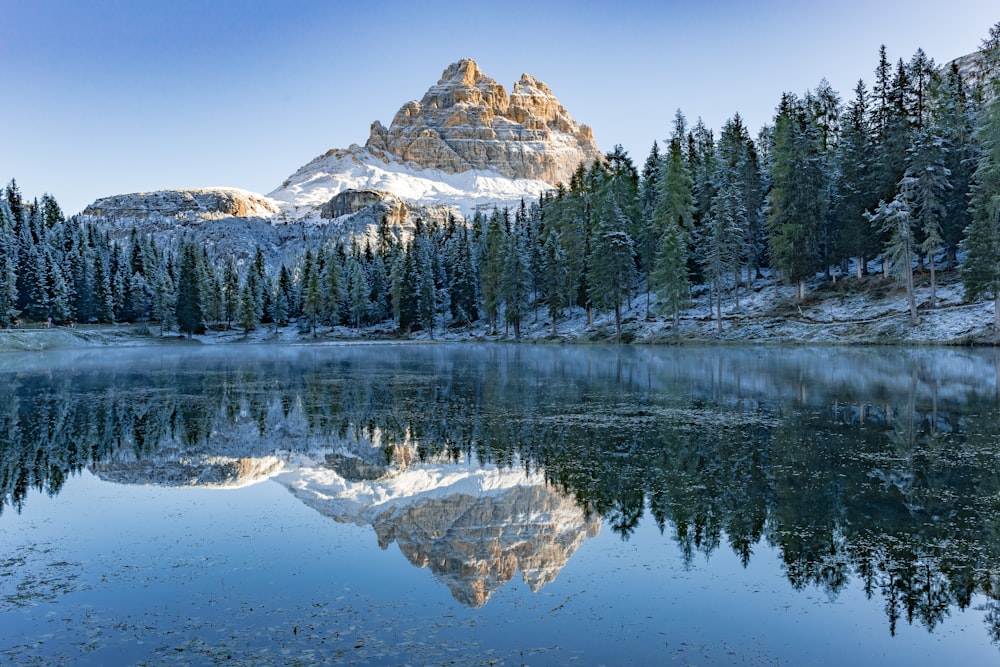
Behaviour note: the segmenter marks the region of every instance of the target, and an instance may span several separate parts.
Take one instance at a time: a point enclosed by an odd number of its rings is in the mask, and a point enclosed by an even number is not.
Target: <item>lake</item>
[[[514,665],[618,664],[879,665],[989,664],[1000,661],[1000,360],[998,350],[832,348],[361,344],[313,346],[171,346],[0,354],[0,663],[19,665],[407,664]]]

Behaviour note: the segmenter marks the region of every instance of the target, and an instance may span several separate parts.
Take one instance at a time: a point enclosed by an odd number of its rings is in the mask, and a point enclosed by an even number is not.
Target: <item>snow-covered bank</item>
[[[622,342],[641,344],[730,343],[765,344],[822,344],[997,345],[997,336],[992,329],[993,305],[988,301],[965,302],[963,289],[956,276],[948,276],[937,289],[935,307],[930,307],[930,286],[920,285],[915,293],[920,309],[920,322],[912,324],[903,292],[881,278],[869,277],[860,285],[852,279],[835,284],[818,281],[810,287],[805,304],[794,305],[794,288],[765,278],[739,290],[739,304],[732,290],[723,297],[721,333],[707,288],[699,287],[675,330],[669,317],[658,314],[655,294],[650,299],[651,314],[648,318],[645,293],[637,294],[623,309]],[[142,345],[176,343],[197,345],[231,343],[319,344],[339,342],[410,341],[477,341],[513,339],[513,330],[501,326],[493,333],[482,320],[471,327],[446,328],[439,324],[432,333],[425,330],[399,337],[391,320],[378,325],[360,328],[319,326],[315,334],[296,323],[276,329],[267,324],[246,335],[240,330],[214,331],[188,339],[172,331],[160,336],[158,328],[126,325],[95,328],[69,328],[0,330],[0,351],[25,351],[72,347]],[[584,308],[567,309],[557,322],[555,336],[544,305],[530,311],[521,325],[522,340],[552,342],[614,342],[614,313],[596,311],[589,325]]]

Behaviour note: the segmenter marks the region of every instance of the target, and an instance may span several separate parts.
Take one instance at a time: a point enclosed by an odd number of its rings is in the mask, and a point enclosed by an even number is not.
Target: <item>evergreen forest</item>
[[[914,273],[929,277],[932,309],[939,272],[960,272],[967,299],[993,299],[996,329],[1000,332],[1000,26],[991,28],[973,67],[941,66],[921,50],[894,63],[883,46],[878,55],[871,86],[860,80],[845,100],[825,79],[804,94],[784,93],[772,121],[753,137],[737,112],[717,132],[677,111],[664,144],[655,141],[641,166],[619,146],[535,201],[441,224],[417,220],[412,238],[399,239],[385,223],[373,234],[307,250],[297,260],[270,267],[259,248],[251,262],[212,256],[203,244],[183,235],[166,245],[134,231],[127,239],[115,238],[98,224],[65,215],[51,194],[29,201],[12,179],[0,195],[0,325],[138,322],[188,335],[235,327],[246,331],[295,322],[303,334],[324,326],[389,326],[402,333],[476,325],[519,338],[526,318],[546,317],[554,336],[568,308],[584,309],[590,322],[596,309],[612,316],[620,339],[624,306],[644,302],[647,318],[661,317],[676,325],[696,285],[708,290],[721,331],[721,306],[768,273],[795,287],[796,300],[803,300],[810,280],[857,280],[876,270],[896,279],[905,289],[913,322],[920,318],[914,298]]]

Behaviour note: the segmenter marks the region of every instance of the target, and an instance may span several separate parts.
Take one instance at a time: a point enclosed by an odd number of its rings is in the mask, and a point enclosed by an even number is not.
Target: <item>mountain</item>
[[[503,86],[484,74],[473,60],[463,59],[445,69],[440,80],[418,100],[402,105],[388,128],[374,121],[366,145],[328,151],[295,172],[269,196],[281,202],[293,217],[301,216],[338,193],[351,189],[374,189],[386,191],[416,204],[455,204],[466,212],[486,203],[515,203],[522,198],[532,199],[561,182],[568,183],[574,170],[582,163],[590,163],[601,155],[589,126],[577,124],[545,84],[524,73],[508,95]]]
[[[518,203],[522,198],[535,199],[543,192],[568,181],[578,166],[600,158],[601,153],[588,126],[577,123],[544,83],[524,73],[508,95],[504,87],[482,72],[473,60],[463,59],[445,68],[440,80],[419,99],[404,103],[387,128],[379,120],[372,123],[366,145],[328,150],[296,171],[268,196],[231,188],[210,188],[125,194],[99,199],[83,212],[87,217],[109,219],[175,218],[183,221],[258,218],[281,224],[305,218],[318,222],[329,218],[331,199],[352,191],[378,192],[383,200],[390,196],[406,203],[411,211],[421,206],[453,206],[467,214],[479,206]]]
[[[154,458],[140,459],[125,451],[112,461],[92,464],[91,471],[100,479],[120,484],[154,484],[168,487],[239,488],[271,479],[286,487],[299,501],[336,522],[372,527],[381,549],[396,543],[403,556],[413,565],[430,570],[458,602],[474,608],[482,607],[493,593],[520,572],[522,580],[535,592],[555,579],[583,541],[600,533],[601,517],[587,514],[573,498],[548,484],[542,472],[450,461],[418,461],[414,448],[399,446],[393,463],[387,464],[383,450],[363,441],[343,442],[339,448],[316,449],[263,453],[277,442],[306,444],[312,441],[293,420],[264,440],[249,421],[213,433],[212,451],[167,442]]]
[[[446,222],[450,215],[459,220],[481,206],[517,205],[521,199],[533,200],[560,183],[568,183],[575,169],[602,156],[589,127],[576,122],[544,83],[524,73],[508,95],[504,87],[483,73],[474,61],[465,58],[449,66],[420,99],[404,103],[388,127],[375,120],[365,145],[327,151],[303,166],[267,196],[232,188],[208,188],[125,194],[101,198],[85,209],[83,217],[105,225],[114,237],[125,238],[132,228],[166,242],[181,232],[202,241],[212,254],[247,258],[260,246],[272,266],[309,248],[349,235],[373,234],[378,225],[386,221],[397,237],[407,236],[417,218]]]

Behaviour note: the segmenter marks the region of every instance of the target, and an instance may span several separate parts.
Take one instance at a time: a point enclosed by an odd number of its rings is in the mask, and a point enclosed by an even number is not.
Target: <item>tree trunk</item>
[[[995,337],[1000,341],[1000,292],[995,294],[994,303],[994,325]],[[998,383],[998,387],[1000,387],[1000,383]]]
[[[860,256],[858,258],[857,256],[856,276],[859,281],[863,278],[863,268],[865,264],[864,257]]]
[[[930,286],[931,290],[930,299],[930,308],[934,310],[936,302],[936,268],[932,257],[929,264],[930,272]]]
[[[912,268],[906,271],[905,284],[907,294],[908,304],[911,317],[911,322],[915,325],[919,323],[919,320],[916,308],[914,294],[914,285]]]
[[[889,278],[890,272],[890,260],[887,254],[883,259],[883,278]]]
[[[717,329],[719,334],[723,333],[722,321],[721,316],[721,290],[716,283],[716,301],[717,323]]]
[[[615,306],[615,313],[616,335],[616,342],[621,343],[621,305],[620,301],[616,301]]]

